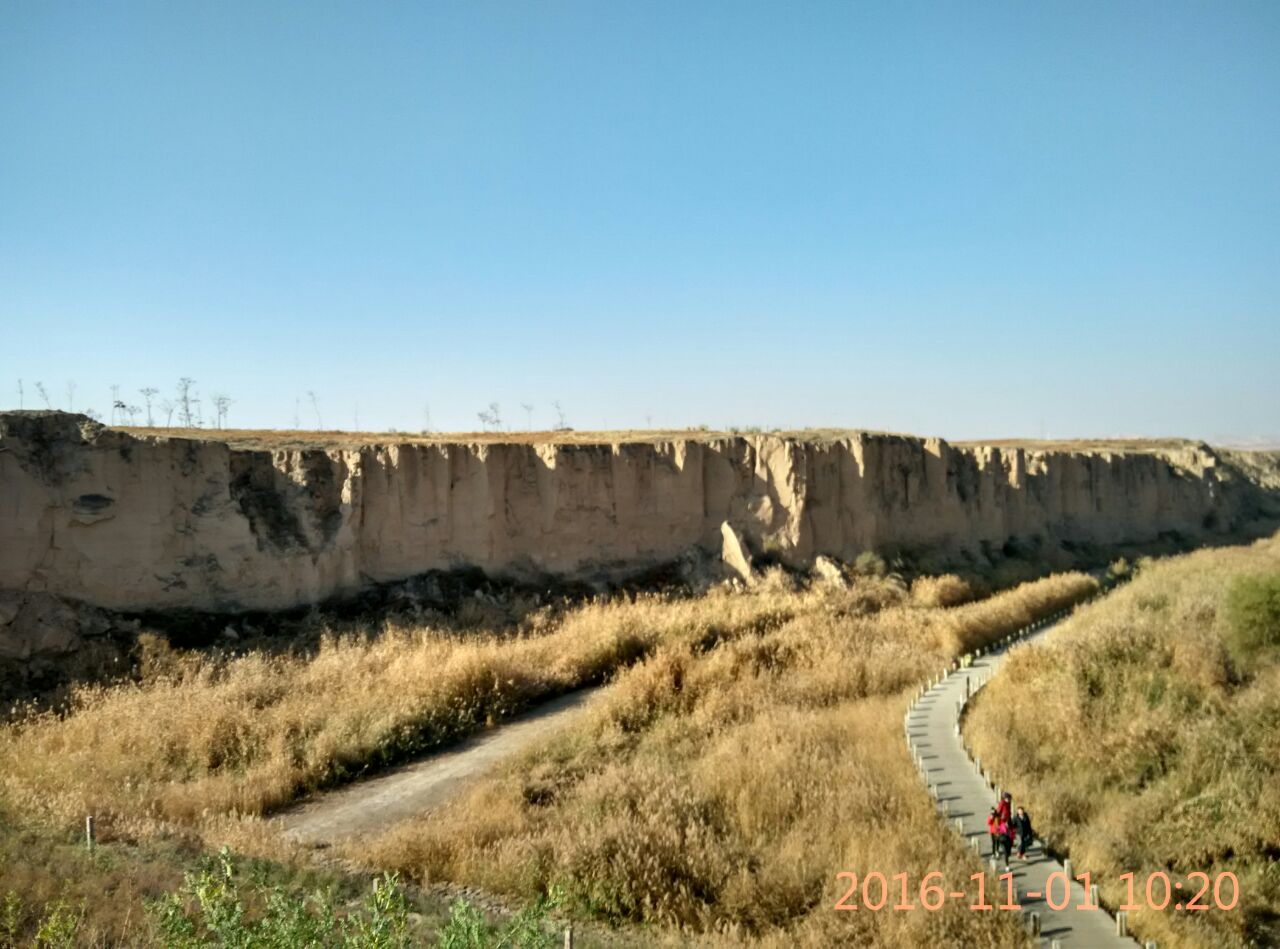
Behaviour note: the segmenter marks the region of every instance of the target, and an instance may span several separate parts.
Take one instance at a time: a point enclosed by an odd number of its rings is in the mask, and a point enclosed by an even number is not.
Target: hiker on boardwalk
[[[999,842],[999,851],[1006,869],[1008,871],[1011,856],[1013,827],[1010,822],[999,817],[997,817],[998,822],[997,827]]]
[[[1017,854],[1020,859],[1025,859],[1026,851],[1033,844],[1034,834],[1030,817],[1023,807],[1019,806],[1013,819],[1012,828],[1017,834]]]
[[[1012,819],[1012,801],[1010,792],[1005,791],[1001,796],[996,809],[999,816],[1005,823],[1009,823]]]
[[[991,843],[991,854],[994,858],[1000,851],[1000,835],[999,830],[1000,820],[997,808],[992,807],[986,822],[989,832]]]

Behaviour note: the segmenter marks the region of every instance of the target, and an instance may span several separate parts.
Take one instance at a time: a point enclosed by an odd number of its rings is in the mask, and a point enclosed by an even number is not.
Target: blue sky
[[[33,384],[42,380],[58,408],[75,382],[75,405],[109,413],[110,387],[172,389],[180,375],[233,398],[232,424],[268,428],[315,421],[305,393],[315,391],[325,427],[416,428],[476,429],[476,412],[496,400],[509,426],[552,422],[555,399],[575,428],[710,425],[869,427],[957,437],[1170,434],[1217,439],[1280,436],[1280,3],[655,3],[69,3],[2,0],[0,21],[0,406],[41,405]]]

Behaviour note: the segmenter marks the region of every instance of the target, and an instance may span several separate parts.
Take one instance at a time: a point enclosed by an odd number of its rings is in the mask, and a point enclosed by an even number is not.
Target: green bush
[[[476,907],[465,900],[457,900],[452,906],[450,918],[438,935],[437,949],[552,949],[559,944],[559,935],[548,930],[546,915],[562,903],[563,896],[554,888],[550,896],[544,896],[525,908],[502,928],[490,925]]]
[[[884,577],[888,571],[888,566],[884,558],[873,551],[868,550],[859,554],[855,560],[854,565],[855,572],[861,575],[868,576]]]
[[[165,946],[183,949],[201,949],[205,947],[283,949],[301,946],[352,949],[399,949],[412,945],[408,933],[408,907],[396,876],[388,875],[377,881],[359,909],[341,917],[336,913],[329,893],[300,897],[277,886],[267,889],[253,881],[242,891],[243,876],[233,856],[225,849],[197,873],[188,873],[181,888],[153,905],[152,912]]]
[[[21,899],[14,891],[8,891],[0,902],[0,949],[16,949],[20,946],[29,945],[37,949],[72,949],[76,944],[83,915],[83,906],[78,913],[71,910],[64,900],[59,899],[46,905],[44,915],[34,920],[35,930],[34,938],[28,943],[22,939],[23,923],[29,917]]]
[[[1228,645],[1237,656],[1248,659],[1263,650],[1280,646],[1280,573],[1237,576],[1229,586],[1225,600],[1225,612]]]
[[[46,908],[46,915],[38,927],[33,946],[37,949],[72,949],[76,944],[81,915],[72,912],[63,901],[58,900]]]
[[[1136,568],[1125,557],[1121,557],[1109,565],[1107,572],[1107,581],[1110,583],[1117,583],[1126,580],[1131,579],[1135,572]]]
[[[267,887],[250,872],[248,881],[235,858],[224,848],[215,859],[207,860],[198,873],[187,873],[182,888],[151,905],[152,915],[164,945],[173,949],[289,949],[296,947],[339,949],[406,949],[422,942],[409,933],[409,907],[396,874],[384,874],[358,907],[343,915],[336,912],[330,892],[298,895],[279,886]],[[438,934],[439,949],[552,949],[559,940],[548,928],[546,916],[563,902],[557,889],[547,896],[542,896],[500,927],[489,924],[475,906],[462,899],[454,903],[449,920]],[[38,946],[71,947],[77,921],[59,906],[46,923],[52,935]],[[0,927],[22,907],[0,904]]]
[[[22,901],[14,891],[8,891],[0,904],[0,949],[13,949],[17,946],[23,920],[23,910]]]

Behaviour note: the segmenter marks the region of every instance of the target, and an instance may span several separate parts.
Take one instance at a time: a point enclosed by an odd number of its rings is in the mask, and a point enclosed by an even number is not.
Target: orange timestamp
[[[1024,908],[1018,898],[1041,899],[1052,910],[1097,910],[1091,876],[1087,871],[1074,877],[1083,887],[1083,900],[1072,903],[1072,880],[1063,869],[1048,876],[1044,891],[1029,889],[1021,892],[1010,871],[996,877],[992,902],[986,893],[990,878],[986,872],[973,873],[968,879],[976,891],[949,888],[941,871],[928,872],[915,887],[910,884],[910,874],[903,872],[888,876],[876,870],[861,876],[850,871],[838,872],[836,881],[847,880],[848,886],[832,908],[837,911],[879,910],[908,911],[919,909],[937,912],[949,903],[962,903],[971,911],[1015,911]],[[1160,871],[1148,874],[1141,887],[1132,871],[1121,875],[1118,880],[1126,885],[1127,900],[1116,908],[1121,911],[1136,911],[1143,908],[1184,911],[1232,910],[1239,904],[1239,882],[1234,873],[1225,870],[1214,877],[1202,872],[1188,873],[1186,882],[1172,880],[1169,874]]]

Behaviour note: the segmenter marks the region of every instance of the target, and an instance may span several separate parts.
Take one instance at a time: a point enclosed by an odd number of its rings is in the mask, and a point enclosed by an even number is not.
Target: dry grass
[[[907,692],[952,656],[1085,594],[1094,583],[1081,575],[1057,576],[954,609],[921,608],[899,580],[864,577],[849,588],[799,588],[779,570],[748,592],[717,591],[698,599],[643,598],[586,604],[558,617],[538,613],[512,636],[392,627],[370,637],[328,637],[307,656],[162,654],[151,679],[125,687],[80,689],[67,715],[36,714],[0,730],[0,795],[11,809],[69,833],[93,812],[106,842],[178,836],[267,855],[285,852],[259,816],[310,789],[456,737],[543,697],[617,674],[617,684],[591,724],[453,810],[443,838],[430,827],[382,846],[383,859],[420,877],[451,877],[524,895],[557,880],[570,885],[579,911],[615,919],[657,920],[705,931],[786,932],[815,945],[863,929],[883,943],[961,933],[970,945],[1013,945],[1019,940],[1010,920],[983,921],[963,912],[853,915],[830,913],[836,870],[875,867],[921,873],[936,866],[967,877],[966,856],[936,820],[910,766],[898,728]]]
[[[1273,653],[1243,667],[1230,655],[1224,597],[1236,575],[1280,572],[1279,535],[1251,546],[1202,551],[1144,567],[1130,585],[1077,613],[1046,648],[1017,652],[981,697],[968,723],[975,750],[1029,806],[1042,830],[1066,842],[1077,867],[1090,870],[1112,906],[1126,898],[1118,876],[1132,870],[1142,882],[1149,872],[1165,870],[1177,880],[1194,871],[1236,873],[1241,883],[1241,908],[1231,912],[1142,911],[1131,916],[1135,931],[1163,947],[1276,945],[1280,940],[1280,659]]]
[[[544,629],[537,618],[525,632],[505,637],[431,629],[390,628],[377,637],[325,638],[314,656],[296,657],[252,653],[229,661],[193,654],[163,665],[169,672],[137,686],[80,688],[69,715],[39,714],[6,730],[0,740],[0,791],[24,809],[62,822],[90,813],[125,834],[169,824],[193,826],[223,815],[256,816],[291,801],[304,791],[457,738],[545,697],[600,680],[665,639],[733,635],[762,623],[782,621],[784,613],[753,598],[723,596],[707,600],[666,601],[655,597],[587,605]]]
[[[954,574],[944,574],[936,576],[920,576],[912,583],[911,590],[912,599],[921,606],[935,608],[944,608],[960,605],[975,598],[975,591],[969,582]]]
[[[165,939],[148,905],[180,889],[185,873],[198,870],[208,856],[186,841],[170,839],[134,843],[123,841],[103,842],[87,853],[80,833],[31,824],[16,827],[13,814],[0,807],[0,949],[51,949],[67,945],[92,949],[173,945]],[[299,904],[319,892],[329,893],[335,906],[342,912],[353,910],[370,892],[370,875],[345,873],[331,868],[256,860],[238,860],[242,875],[240,894],[249,918],[257,918],[276,886]],[[410,888],[404,893],[414,914],[412,921],[418,945],[426,945],[430,933],[440,927],[448,916],[450,899],[446,894],[426,893]],[[56,913],[75,923],[74,940],[39,939],[40,926]],[[589,937],[582,941],[584,946],[600,945]]]
[[[763,430],[758,428],[739,430],[713,430],[705,428],[638,430],[565,430],[453,432],[350,432],[346,431],[177,428],[111,427],[138,437],[182,438],[226,443],[233,448],[258,450],[349,449],[388,444],[526,444],[607,445],[635,443],[664,443],[676,441],[707,442],[742,437],[769,436],[813,442],[825,442],[852,437],[860,433],[882,436],[897,434],[850,429]]]
[[[181,864],[194,859],[190,850],[165,844],[150,848],[108,847],[87,855],[78,835],[53,832],[43,828],[14,826],[11,814],[0,810],[0,900],[9,900],[8,919],[0,920],[0,947],[31,945],[40,918],[60,903],[79,920],[78,945],[99,947],[150,943],[150,931],[143,901],[158,898],[182,882]],[[13,943],[6,942],[5,922],[13,926]]]
[[[398,444],[590,444],[651,443],[681,440],[707,441],[744,436],[768,435],[812,442],[828,442],[863,434],[913,437],[905,434],[861,429],[810,429],[788,430],[686,428],[643,430],[527,430],[466,432],[363,432],[332,430],[292,430],[179,428],[110,426],[138,437],[184,438],[227,443],[234,448],[272,450],[318,448],[357,448],[373,445]],[[1196,446],[1201,443],[1185,439],[1109,439],[1041,440],[1013,438],[949,442],[955,448],[996,447],[1056,452],[1163,453]],[[1264,453],[1241,450],[1232,453],[1247,456]]]
[[[995,447],[1044,452],[1106,452],[1115,454],[1124,453],[1165,453],[1199,446],[1204,443],[1184,438],[1141,438],[1065,439],[1032,439],[1016,437],[958,441],[951,444],[956,447]]]
[[[584,723],[510,766],[431,818],[407,823],[347,854],[372,866],[397,868],[422,881],[465,880],[522,897],[561,885],[579,913],[617,922],[647,922],[737,942],[754,939],[769,945],[1023,945],[1020,925],[1006,914],[976,914],[957,906],[941,911],[834,913],[839,870],[909,872],[915,882],[935,868],[958,882],[976,870],[956,838],[939,822],[909,760],[900,728],[909,690],[955,655],[1088,594],[1097,584],[1076,573],[1051,577],[967,606],[946,610],[914,606],[905,587],[891,580],[864,578],[851,589],[787,590],[776,574],[773,588],[734,597],[770,614],[770,621],[741,625],[733,635],[666,636],[647,660],[625,671]],[[706,604],[712,616],[723,608],[713,600]]]

